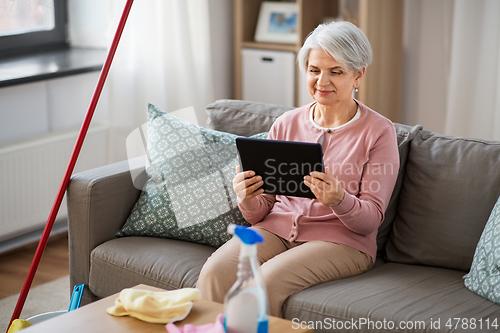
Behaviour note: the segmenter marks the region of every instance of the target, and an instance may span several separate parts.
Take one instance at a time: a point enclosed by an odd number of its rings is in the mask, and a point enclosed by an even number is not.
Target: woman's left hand
[[[330,207],[334,207],[341,203],[344,198],[345,193],[340,182],[333,176],[328,174],[328,168],[326,168],[325,173],[317,172],[313,171],[310,175],[304,177],[304,181],[305,185],[309,187],[318,200],[326,206]]]

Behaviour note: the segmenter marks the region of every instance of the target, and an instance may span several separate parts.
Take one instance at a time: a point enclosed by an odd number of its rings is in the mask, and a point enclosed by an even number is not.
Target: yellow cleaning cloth
[[[7,332],[8,333],[12,333],[17,332],[27,327],[32,326],[32,324],[25,320],[21,319],[15,319],[12,323],[10,327]]]
[[[195,288],[185,288],[177,290],[158,292],[136,289],[125,289],[121,291],[115,302],[115,306],[108,308],[107,312],[112,315],[119,316],[123,316],[128,315],[147,322],[165,324],[170,322],[182,320],[188,315],[192,307],[194,301],[199,300],[200,296],[199,290]]]

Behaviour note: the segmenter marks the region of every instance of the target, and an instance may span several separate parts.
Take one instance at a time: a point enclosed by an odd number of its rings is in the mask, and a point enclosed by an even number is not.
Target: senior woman
[[[373,266],[376,256],[376,237],[396,181],[399,165],[399,159],[395,129],[390,121],[353,98],[352,93],[360,86],[366,69],[372,58],[371,46],[363,32],[353,24],[346,22],[335,22],[320,25],[308,36],[297,57],[300,68],[307,73],[308,91],[316,102],[285,113],[276,120],[269,133],[269,139],[322,143],[326,173],[314,172],[304,177],[304,182],[314,193],[315,199],[263,194],[261,177],[250,171],[240,172],[239,167],[233,182],[240,209],[246,220],[264,236],[265,241],[259,245],[257,255],[267,288],[271,315],[282,316],[282,306],[289,296],[305,288],[328,281],[349,277],[365,272]],[[197,286],[203,298],[223,303],[225,294],[236,280],[239,248],[238,241],[233,239],[215,251],[202,268]]]

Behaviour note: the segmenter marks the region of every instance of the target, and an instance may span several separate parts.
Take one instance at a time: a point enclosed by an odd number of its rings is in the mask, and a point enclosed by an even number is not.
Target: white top
[[[360,115],[360,109],[358,105],[357,111],[355,115],[351,120],[344,124],[336,127],[328,128],[323,127],[314,122],[313,115],[314,108],[312,107],[310,108],[309,113],[309,119],[312,125],[317,128],[322,130],[335,129],[341,128],[353,122],[358,119],[359,119]]]
[[[341,128],[355,121],[360,118],[360,109],[359,104],[357,110],[357,111],[354,117],[346,123],[342,125],[331,128],[326,128],[321,126],[314,122],[313,115],[314,108],[310,106],[309,115],[309,120],[313,126],[321,130],[324,130],[323,135],[318,139],[318,143],[323,144],[324,138],[325,133],[330,130],[337,129]]]

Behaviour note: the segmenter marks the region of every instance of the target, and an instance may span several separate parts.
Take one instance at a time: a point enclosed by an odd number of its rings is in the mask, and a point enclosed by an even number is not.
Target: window
[[[28,52],[37,50],[41,47],[61,46],[66,44],[66,0],[0,0],[0,52]]]

